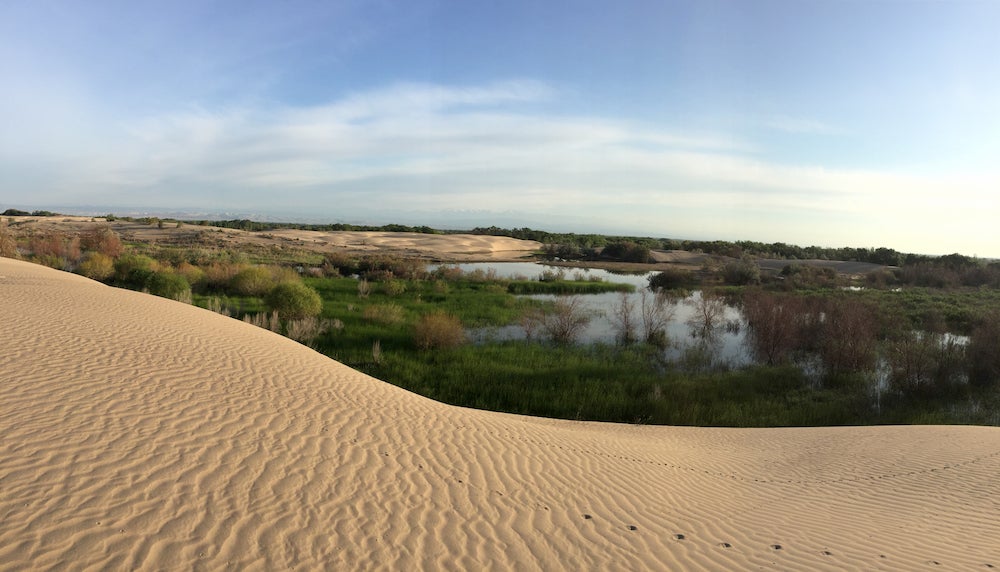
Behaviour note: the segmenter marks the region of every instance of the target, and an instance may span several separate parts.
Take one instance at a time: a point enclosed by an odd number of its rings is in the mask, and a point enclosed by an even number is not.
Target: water
[[[669,343],[664,356],[671,361],[687,359],[705,362],[712,367],[739,367],[753,362],[744,345],[744,332],[740,329],[725,328],[726,324],[742,324],[742,314],[733,306],[723,306],[718,325],[709,336],[700,336],[697,329],[690,325],[701,299],[701,291],[695,291],[686,298],[672,303],[674,314],[666,329]],[[493,273],[499,278],[519,278],[537,279],[543,272],[563,272],[566,279],[602,280],[606,282],[631,284],[636,287],[636,293],[627,294],[627,300],[633,304],[633,320],[641,330],[641,289],[648,287],[648,278],[656,272],[621,274],[599,269],[571,268],[519,262],[515,263],[472,263],[456,265],[466,272],[480,271]],[[591,320],[576,339],[578,343],[616,343],[619,333],[610,317],[621,303],[623,294],[614,292],[580,296],[581,301]],[[483,328],[471,330],[470,337],[477,342],[526,339],[525,331],[519,324],[495,328]],[[556,295],[532,295],[528,297],[542,300],[557,300]],[[646,293],[651,303],[653,297],[652,293]]]
[[[459,268],[464,272],[468,273],[478,271],[485,273],[492,271],[498,278],[507,279],[522,278],[536,280],[544,273],[562,273],[565,280],[581,279],[591,281],[600,281],[630,284],[638,288],[647,286],[649,277],[657,272],[627,273],[616,273],[600,269],[595,269],[557,266],[528,262],[486,263],[469,263],[446,265],[430,265],[427,270],[432,271],[442,266]]]

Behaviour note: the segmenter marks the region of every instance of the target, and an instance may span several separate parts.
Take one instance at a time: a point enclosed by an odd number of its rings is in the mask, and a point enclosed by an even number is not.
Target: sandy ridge
[[[651,427],[545,420],[455,408],[424,399],[368,377],[272,333],[180,303],[107,287],[82,278],[17,261],[0,260],[0,348],[0,569],[250,569],[701,569],[861,570],[980,569],[1000,565],[1000,429],[971,427],[818,428],[749,430]]]

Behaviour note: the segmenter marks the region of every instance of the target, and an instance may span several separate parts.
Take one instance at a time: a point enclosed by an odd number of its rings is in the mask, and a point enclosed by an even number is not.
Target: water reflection
[[[744,331],[732,325],[741,323],[742,317],[738,309],[713,296],[704,297],[700,291],[695,291],[685,298],[670,300],[672,318],[665,326],[667,342],[663,357],[690,370],[715,369],[747,365],[753,362],[744,347]],[[648,284],[648,279],[654,272],[635,274],[618,274],[599,269],[571,268],[531,263],[471,263],[456,265],[466,272],[491,272],[500,278],[511,279],[521,277],[536,279],[544,272],[563,272],[567,280],[582,279],[631,284],[637,288],[637,292],[625,294],[613,292],[581,296],[581,304],[591,318],[576,339],[580,344],[599,343],[613,344],[617,342],[621,327],[615,324],[616,309],[624,302],[632,305],[640,338],[642,333],[642,291]],[[474,329],[469,332],[471,340],[480,343],[509,340],[522,340],[528,337],[522,325],[509,325],[504,327]],[[558,298],[554,295],[529,295],[533,299],[554,301]],[[647,306],[651,295],[647,292]]]

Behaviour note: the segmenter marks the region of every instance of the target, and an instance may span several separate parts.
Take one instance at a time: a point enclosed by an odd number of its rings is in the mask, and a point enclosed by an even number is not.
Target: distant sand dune
[[[172,301],[108,287],[71,275],[17,261],[0,260],[0,567],[4,569],[98,570],[103,569],[241,570],[312,569],[724,570],[728,569],[829,570],[985,569],[1000,563],[1000,429],[971,427],[905,427],[736,430],[637,426],[548,420],[469,410],[439,404],[365,376],[289,340],[238,321]]]

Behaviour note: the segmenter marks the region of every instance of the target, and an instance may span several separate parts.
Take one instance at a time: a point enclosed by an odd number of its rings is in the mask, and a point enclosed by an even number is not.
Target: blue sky
[[[457,227],[479,224],[691,238],[746,239],[835,246],[889,246],[905,251],[1000,256],[1000,83],[1000,2],[947,0],[722,0],[606,2],[576,1],[178,1],[170,2],[5,0],[0,12],[0,206],[154,212],[165,210],[372,223],[402,222]]]

